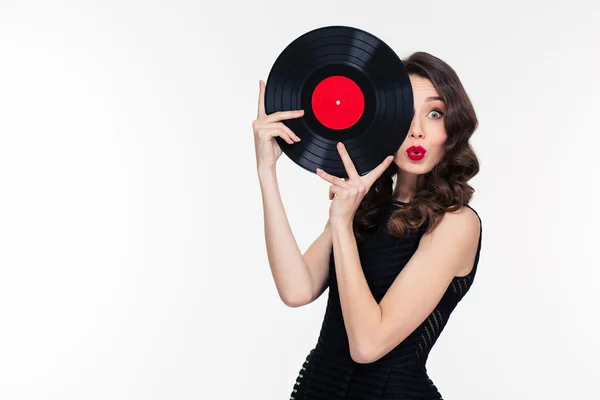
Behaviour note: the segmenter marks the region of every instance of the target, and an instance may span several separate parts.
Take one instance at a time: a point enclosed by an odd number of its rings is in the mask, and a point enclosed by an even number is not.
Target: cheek
[[[435,151],[443,151],[444,147],[445,140],[437,140],[439,141],[432,142],[432,146],[437,150]]]
[[[436,163],[439,162],[443,155],[446,139],[445,133],[438,136],[438,135],[430,141],[432,159],[432,162]]]
[[[443,148],[445,142],[447,138],[447,135],[445,131],[446,130],[440,129],[438,131],[431,135],[430,136],[430,143],[437,148]]]

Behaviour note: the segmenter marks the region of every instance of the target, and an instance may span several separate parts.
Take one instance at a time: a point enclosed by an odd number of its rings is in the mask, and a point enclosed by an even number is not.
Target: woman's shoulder
[[[481,218],[479,214],[470,204],[466,203],[458,210],[463,210],[463,212],[469,212],[465,210],[470,210],[470,213],[471,212],[475,214],[475,215],[481,224]]]
[[[461,214],[465,224],[470,224],[477,233],[478,238],[479,242],[481,241],[482,229],[482,221],[480,216],[478,212],[469,204],[465,203],[457,212]]]
[[[472,218],[475,218],[480,219],[478,214],[474,207],[473,207],[468,203],[464,203],[463,205],[456,210],[446,212],[455,215],[471,215]],[[469,217],[464,217],[467,218]]]
[[[446,224],[452,224],[455,229],[471,231],[475,231],[479,232],[481,229],[481,219],[478,213],[472,206],[466,203],[456,210],[446,212],[443,218],[447,220]]]
[[[482,225],[480,217],[473,207],[465,203],[464,205],[455,210],[445,212],[435,226],[426,236],[433,236],[433,235],[452,240],[452,238],[458,235],[469,240],[477,241],[480,237],[482,229]]]

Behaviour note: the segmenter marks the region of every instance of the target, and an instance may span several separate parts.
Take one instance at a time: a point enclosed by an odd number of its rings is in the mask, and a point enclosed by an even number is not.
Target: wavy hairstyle
[[[418,177],[415,195],[408,204],[394,210],[388,220],[386,228],[393,236],[400,238],[412,231],[426,227],[425,233],[432,231],[447,211],[455,211],[470,201],[475,191],[467,182],[479,172],[479,162],[469,142],[470,138],[478,126],[476,114],[469,98],[455,71],[445,61],[425,52],[415,52],[402,62],[410,75],[416,75],[430,80],[445,104],[444,124],[447,136],[442,157],[432,170]],[[393,162],[383,174],[379,177],[365,196],[356,212],[353,223],[353,230],[358,241],[363,239],[365,233],[376,228],[382,213],[391,204],[398,171],[397,165]]]

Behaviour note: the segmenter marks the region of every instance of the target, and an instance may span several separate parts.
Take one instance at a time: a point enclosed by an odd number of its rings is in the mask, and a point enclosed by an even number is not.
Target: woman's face
[[[445,105],[439,98],[438,93],[430,80],[414,75],[409,75],[413,91],[414,103],[414,114],[410,128],[405,140],[395,155],[394,162],[402,171],[420,175],[429,172],[440,160],[443,154],[443,145],[447,136],[444,124]]]

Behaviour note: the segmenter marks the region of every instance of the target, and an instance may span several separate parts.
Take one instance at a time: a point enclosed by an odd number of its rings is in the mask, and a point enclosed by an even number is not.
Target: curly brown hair
[[[471,102],[455,71],[444,61],[426,52],[415,52],[403,61],[409,75],[414,75],[430,80],[445,104],[444,126],[447,134],[442,157],[432,170],[418,177],[415,195],[405,206],[394,209],[387,223],[386,229],[394,236],[401,238],[413,230],[426,228],[425,233],[430,232],[439,223],[445,212],[458,210],[463,204],[468,204],[475,190],[467,182],[479,172],[479,162],[469,142],[470,138],[478,126],[478,120]],[[353,225],[353,229],[358,242],[364,238],[365,233],[376,228],[381,214],[393,201],[394,183],[397,179],[398,167],[393,162],[383,174],[379,177],[365,196],[355,214]]]

